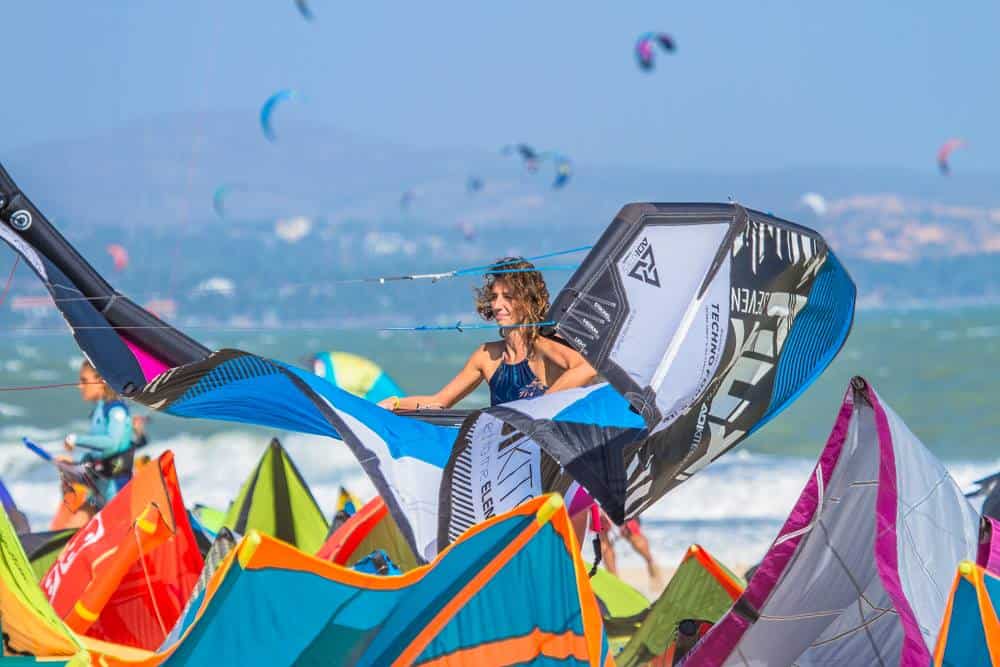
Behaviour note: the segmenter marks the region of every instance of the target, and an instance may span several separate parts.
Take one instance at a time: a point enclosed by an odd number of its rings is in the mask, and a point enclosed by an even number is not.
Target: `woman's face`
[[[101,379],[94,369],[84,365],[80,370],[78,387],[82,400],[91,402],[99,400],[102,397],[104,385]]]
[[[503,279],[495,281],[491,289],[491,298],[490,303],[496,322],[503,327],[521,323],[522,311],[520,301],[515,298],[508,284]]]

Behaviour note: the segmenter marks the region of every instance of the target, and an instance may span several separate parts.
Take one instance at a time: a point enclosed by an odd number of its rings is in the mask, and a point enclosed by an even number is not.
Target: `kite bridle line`
[[[309,287],[361,284],[384,284],[390,282],[426,280],[436,283],[441,280],[480,274],[508,274],[538,271],[573,271],[579,268],[579,264],[564,264],[539,266],[532,268],[512,268],[506,269],[502,267],[522,261],[534,261],[581,252],[593,248],[588,245],[531,257],[522,258],[491,264],[457,269],[436,273],[370,277],[371,278],[353,278],[320,282],[296,283],[284,285],[286,287],[295,289]],[[61,297],[53,300],[54,304],[78,301],[105,301],[109,296],[89,297],[81,295],[77,297]],[[208,287],[189,291],[188,294],[206,294],[216,292],[221,293],[231,291],[227,288],[218,287],[214,288]],[[45,282],[47,287],[59,287],[68,291],[80,292],[76,287]]]
[[[2,292],[0,292],[0,307],[3,304],[12,285],[15,274],[21,258],[19,254],[15,256],[15,260],[12,267]]]

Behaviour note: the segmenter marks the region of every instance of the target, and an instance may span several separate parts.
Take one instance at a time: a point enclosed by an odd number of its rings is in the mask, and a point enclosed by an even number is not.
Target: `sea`
[[[643,516],[643,529],[659,562],[674,566],[690,544],[697,543],[736,568],[757,562],[771,543],[803,487],[828,434],[852,375],[864,375],[963,487],[972,488],[973,481],[1000,469],[1000,409],[1000,306],[981,306],[943,309],[859,310],[848,342],[832,365],[794,404],[757,433],[652,506]],[[54,469],[26,449],[20,440],[25,436],[56,452],[66,433],[86,429],[88,410],[75,387],[36,388],[75,381],[81,357],[67,331],[18,332],[0,332],[0,476],[36,530],[46,529],[58,503],[58,482]],[[185,502],[224,508],[236,493],[272,437],[278,437],[290,453],[321,506],[332,515],[341,484],[366,499],[375,491],[346,447],[340,441],[235,424],[175,418],[156,413],[149,424],[150,455],[173,449]],[[495,331],[391,332],[368,330],[337,331],[292,328],[201,329],[192,333],[211,348],[235,347],[298,364],[313,352],[330,349],[349,351],[375,360],[409,393],[432,393],[452,377],[477,345],[495,335]],[[486,390],[480,386],[460,407],[479,407],[489,402]],[[622,543],[618,553],[625,566],[639,566],[642,561]]]

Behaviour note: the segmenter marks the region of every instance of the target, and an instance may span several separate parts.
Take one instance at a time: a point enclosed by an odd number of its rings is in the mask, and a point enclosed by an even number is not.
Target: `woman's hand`
[[[73,451],[75,446],[76,438],[76,433],[70,433],[65,439],[63,444],[64,448],[68,451]]]
[[[378,402],[377,405],[387,410],[394,411],[398,409],[400,404],[400,398],[396,396],[390,396]]]

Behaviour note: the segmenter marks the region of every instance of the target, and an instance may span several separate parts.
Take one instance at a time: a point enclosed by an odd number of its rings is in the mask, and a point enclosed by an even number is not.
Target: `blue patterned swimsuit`
[[[547,388],[540,380],[531,369],[526,358],[519,363],[513,364],[501,363],[489,380],[489,385],[491,397],[491,406],[527,398],[533,398],[544,394]]]

